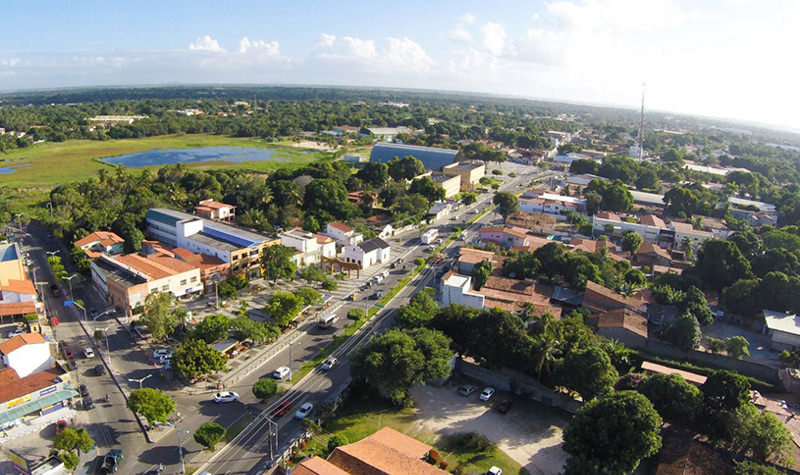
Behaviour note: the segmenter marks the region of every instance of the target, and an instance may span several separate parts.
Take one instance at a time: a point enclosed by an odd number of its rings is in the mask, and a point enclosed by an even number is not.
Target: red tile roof
[[[317,456],[315,456],[302,462],[291,471],[292,475],[349,475],[348,473],[324,459]]]
[[[351,475],[405,475],[409,474],[422,475],[442,475],[448,473],[423,461],[422,456],[429,451],[431,447],[385,426],[378,435],[368,437],[358,442],[336,448],[327,460]]]
[[[57,383],[56,379],[62,377],[65,372],[55,367],[49,369],[31,374],[25,377],[17,379],[13,384],[8,384],[0,385],[0,404],[49,387]]]
[[[0,343],[0,353],[7,355],[16,350],[28,344],[46,343],[45,337],[38,333],[27,333],[23,334],[17,335]]]
[[[0,286],[0,291],[6,291],[23,294],[27,294],[32,295],[37,293],[34,287],[32,282],[27,280],[22,280],[8,279],[8,285]]]
[[[511,235],[520,238],[525,238],[529,237],[526,229],[518,227],[510,226],[504,227],[486,227],[479,230],[479,234],[486,233],[503,233]]]
[[[212,209],[235,208],[235,206],[215,201],[216,200],[204,200],[199,202],[199,207],[207,207]]]
[[[671,261],[672,259],[670,255],[666,250],[655,244],[650,242],[643,242],[636,254],[638,255],[653,254],[666,260]]]
[[[0,303],[0,316],[8,316],[23,315],[36,312],[35,302],[31,301],[26,302],[4,303]]]
[[[614,213],[606,211],[597,212],[595,216],[602,219],[606,219],[616,221],[621,221],[621,220],[620,216]]]
[[[111,244],[118,243],[123,243],[124,239],[112,232],[104,231],[96,231],[79,240],[73,244],[78,247],[82,247],[97,242],[101,242],[107,240],[111,242]]]
[[[641,216],[639,220],[640,224],[657,227],[662,229],[666,228],[666,223],[662,219],[655,215],[651,214]]]
[[[198,254],[184,248],[177,247],[172,250],[172,252],[186,262],[201,269],[205,269],[213,267],[229,265],[228,264],[215,256],[210,256],[203,254]]]
[[[161,254],[156,254],[146,257],[136,254],[127,254],[116,258],[117,261],[149,276],[153,279],[159,279],[180,273],[189,271],[197,267],[181,260]]]
[[[620,308],[627,308],[642,314],[646,311],[640,299],[629,297],[625,297],[601,285],[591,281],[586,282],[586,289],[582,305],[595,312],[603,312]]]
[[[338,222],[332,222],[327,224],[343,232],[350,232],[354,229],[342,223]]]
[[[598,328],[623,328],[646,338],[648,337],[648,327],[646,318],[627,309],[618,309],[598,314]]]

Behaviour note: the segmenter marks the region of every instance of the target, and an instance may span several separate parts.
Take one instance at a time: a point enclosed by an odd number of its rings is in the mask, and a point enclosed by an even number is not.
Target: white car
[[[491,398],[495,391],[495,389],[491,387],[486,387],[481,393],[479,397],[481,398],[479,399],[483,401],[487,401]]]
[[[15,329],[7,334],[7,338],[11,338],[17,335],[25,334],[26,332],[25,330],[21,329]]]
[[[313,408],[313,404],[307,402],[303,404],[295,414],[295,418],[299,420],[303,420],[312,412]]]
[[[239,400],[239,396],[236,392],[230,391],[223,391],[216,394],[212,400],[216,403],[224,403],[235,402]]]
[[[272,378],[275,379],[281,380],[287,377],[291,372],[290,368],[284,366],[277,368],[272,374]]]
[[[153,359],[155,360],[159,360],[165,357],[170,358],[171,358],[172,354],[173,354],[172,350],[168,349],[158,349],[154,351],[153,355]]]
[[[90,348],[86,347],[88,348],[84,348],[83,353],[85,358],[93,358],[95,355],[94,351]]]
[[[170,361],[173,354],[169,353],[164,355],[163,355],[158,358],[157,361],[158,364],[164,365]]]
[[[329,370],[336,364],[337,360],[335,357],[330,356],[322,363],[321,368],[323,370],[327,371]]]

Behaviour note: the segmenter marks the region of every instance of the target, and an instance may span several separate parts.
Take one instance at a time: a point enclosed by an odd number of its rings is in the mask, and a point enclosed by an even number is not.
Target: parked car
[[[100,364],[94,367],[94,371],[96,376],[100,376],[104,375],[106,370],[104,365]]]
[[[235,402],[239,400],[239,396],[236,392],[230,391],[223,391],[216,394],[212,400],[216,403],[224,403]]]
[[[304,420],[313,410],[313,404],[306,402],[300,408],[295,414],[295,418],[299,420]]]
[[[506,399],[501,402],[497,407],[497,411],[502,414],[507,414],[510,410],[512,406],[512,405],[511,401]]]
[[[291,403],[284,400],[277,405],[271,414],[274,417],[281,417],[287,414],[291,407]]]
[[[485,475],[502,475],[503,472],[502,469],[496,466],[492,466],[486,473]]]
[[[283,366],[282,367],[278,367],[272,374],[272,378],[275,379],[281,380],[287,377],[291,372],[290,368]]]
[[[66,342],[61,342],[61,350],[63,355],[65,359],[70,360],[74,358],[73,352],[71,350],[69,346]]]
[[[18,329],[20,328],[13,330],[7,334],[7,338],[11,338],[17,335],[24,334],[27,332],[23,329]]]
[[[468,396],[477,390],[478,389],[474,386],[468,384],[460,387],[458,391],[462,396]]]
[[[158,349],[154,351],[153,355],[153,359],[157,361],[158,360],[159,360],[163,357],[168,355],[170,356],[170,358],[173,353],[171,349]]]
[[[378,300],[382,297],[383,293],[382,291],[378,290],[369,297],[370,300]]]
[[[486,387],[481,393],[479,397],[483,401],[487,401],[491,398],[495,391],[495,389],[491,387]]]
[[[123,451],[120,449],[112,449],[108,454],[103,457],[101,468],[102,473],[113,473],[117,471],[120,463],[123,458]]]
[[[51,284],[50,287],[51,295],[52,293],[53,297],[60,297],[60,291],[56,284]]]
[[[95,354],[92,348],[87,347],[83,349],[83,354],[85,358],[94,358]]]
[[[165,354],[167,355],[162,355],[162,356],[158,358],[157,363],[161,365],[165,365],[167,362],[171,361],[172,354]]]
[[[327,371],[329,370],[336,364],[337,360],[334,356],[330,356],[321,364],[321,369]]]
[[[68,422],[65,420],[61,419],[57,421],[56,421],[55,425],[56,435],[57,435],[63,431],[64,429],[68,427]]]
[[[83,408],[86,410],[90,410],[94,408],[95,404],[93,400],[90,396],[86,396],[83,400]]]
[[[80,384],[78,390],[80,396],[83,397],[87,397],[89,396],[89,392],[87,386],[84,384]]]

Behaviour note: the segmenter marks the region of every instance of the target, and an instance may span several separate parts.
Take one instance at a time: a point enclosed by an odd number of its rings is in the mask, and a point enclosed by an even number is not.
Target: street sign
[[[65,300],[63,303],[65,308],[66,307],[72,306],[76,303],[72,300]]]

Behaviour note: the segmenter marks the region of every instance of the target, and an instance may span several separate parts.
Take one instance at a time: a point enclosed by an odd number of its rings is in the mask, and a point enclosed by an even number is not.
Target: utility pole
[[[637,139],[638,147],[638,160],[641,162],[643,159],[644,123],[644,112],[645,90],[645,82],[642,85],[642,97],[641,104],[640,119],[638,129],[638,135]]]
[[[183,451],[183,446],[184,440],[181,439],[179,434],[183,434],[188,435],[190,432],[184,429],[179,429],[176,427],[174,427],[176,434],[178,438],[179,446],[178,444],[179,455],[181,466],[181,474],[185,474],[185,465]]]
[[[66,278],[64,279],[68,281],[70,293],[69,292],[70,298],[73,298],[73,293],[71,285],[71,282],[72,278],[77,277],[80,275],[76,273],[68,277],[64,277]]]

